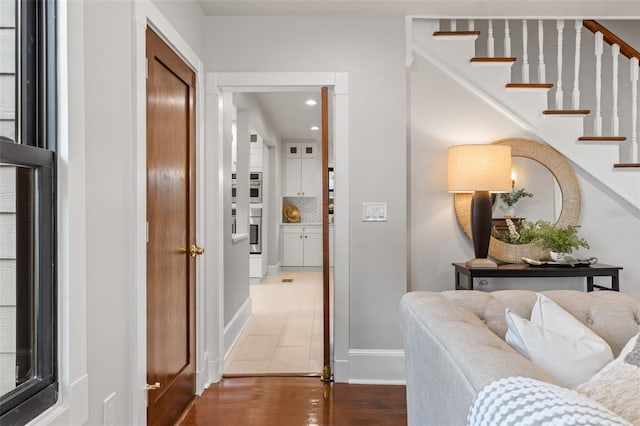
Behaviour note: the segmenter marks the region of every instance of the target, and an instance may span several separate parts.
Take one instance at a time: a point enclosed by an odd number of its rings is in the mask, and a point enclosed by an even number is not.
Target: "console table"
[[[586,277],[587,292],[593,291],[594,288],[608,290],[619,291],[619,271],[623,269],[622,267],[603,264],[596,264],[589,266],[578,266],[574,267],[566,266],[533,266],[526,264],[501,264],[496,268],[479,268],[467,267],[465,263],[452,263],[455,269],[455,290],[473,290],[473,278],[524,278],[557,277]],[[611,287],[605,287],[594,284],[593,278],[597,276],[611,277]],[[469,286],[465,287],[461,286],[460,281],[461,274],[468,277]]]

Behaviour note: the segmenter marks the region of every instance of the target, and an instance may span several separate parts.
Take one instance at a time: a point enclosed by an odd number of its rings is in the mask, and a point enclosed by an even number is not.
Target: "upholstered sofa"
[[[400,313],[405,349],[407,385],[408,426],[427,425],[465,425],[469,410],[478,392],[486,385],[500,378],[512,376],[522,376],[557,384],[549,374],[510,347],[504,340],[507,329],[504,310],[508,308],[525,318],[529,318],[536,299],[536,292],[520,290],[489,292],[476,291],[412,292],[405,295],[400,302]],[[542,292],[585,324],[608,343],[616,357],[628,340],[640,331],[640,302],[622,293],[607,291],[587,293],[565,290]]]

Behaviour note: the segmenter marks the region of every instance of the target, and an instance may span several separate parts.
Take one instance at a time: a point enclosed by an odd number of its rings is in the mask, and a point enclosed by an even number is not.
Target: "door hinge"
[[[148,78],[149,68],[148,58],[145,58],[145,78]]]
[[[146,243],[149,243],[149,223],[147,220],[146,225]]]

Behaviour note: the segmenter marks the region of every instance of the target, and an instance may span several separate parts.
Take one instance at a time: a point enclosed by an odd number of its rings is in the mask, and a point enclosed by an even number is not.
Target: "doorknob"
[[[161,385],[160,384],[159,382],[155,382],[154,384],[150,385],[151,384],[146,384],[145,386],[145,390],[149,391],[150,390],[154,390],[159,389]]]
[[[202,255],[204,252],[204,248],[200,247],[195,244],[192,244],[189,251],[191,257],[196,257],[196,255]]]

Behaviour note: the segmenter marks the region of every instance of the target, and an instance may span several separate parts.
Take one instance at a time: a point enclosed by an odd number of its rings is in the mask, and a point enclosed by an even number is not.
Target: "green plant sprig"
[[[517,203],[521,199],[527,197],[533,197],[534,195],[528,192],[523,188],[519,189],[520,190],[515,190],[515,189],[508,193],[503,193],[499,194],[501,201],[511,207]]]
[[[547,221],[541,220],[534,223],[525,220],[520,230],[520,244],[534,243],[542,248],[561,253],[570,253],[575,249],[582,247],[589,248],[589,244],[585,239],[578,236],[578,226],[569,225],[565,227],[559,227]]]

